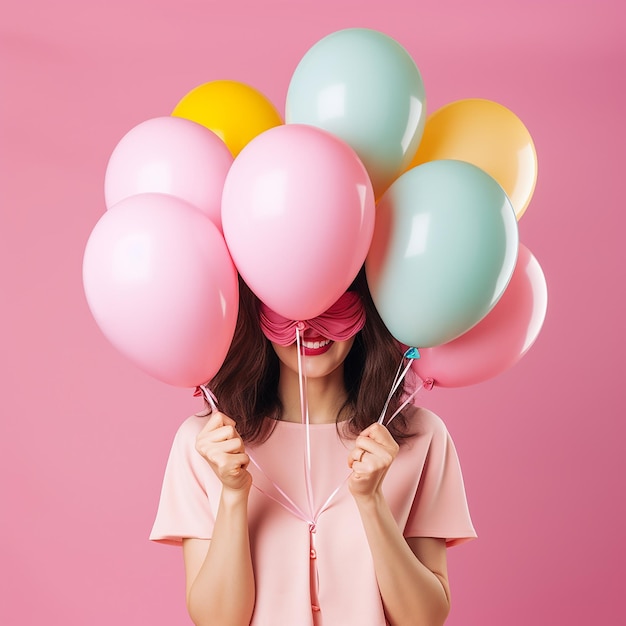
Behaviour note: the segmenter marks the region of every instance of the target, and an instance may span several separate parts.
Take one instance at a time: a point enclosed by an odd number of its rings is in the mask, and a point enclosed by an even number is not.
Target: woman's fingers
[[[205,425],[198,435],[196,441],[196,449],[206,460],[225,486],[237,489],[248,486],[251,479],[246,470],[250,461],[249,457],[245,452],[245,444],[237,431],[235,421],[224,414],[216,411],[210,417]]]
[[[354,449],[349,453],[348,464],[353,472],[349,484],[350,489],[353,495],[368,496],[379,490],[385,475],[397,454],[399,447],[387,429],[379,424],[372,424],[357,437]]]
[[[370,425],[360,433],[360,437],[366,437],[386,447],[398,448],[398,445],[391,435],[388,429],[383,425],[376,422],[376,423]]]
[[[216,443],[236,439],[243,443],[239,434],[236,429],[236,422],[221,412],[215,412],[209,419],[198,435],[197,440],[205,442]]]
[[[234,426],[230,425],[225,425],[204,433],[200,433],[200,437],[204,440],[215,443],[236,439],[242,441]]]
[[[213,461],[217,455],[227,453],[240,453],[244,452],[244,447],[240,438],[226,439],[221,441],[215,442],[205,438],[198,438],[196,442],[196,448],[199,453],[210,461]]]
[[[348,462],[349,468],[353,468],[354,463],[361,462],[366,451],[363,449],[355,446],[352,450],[349,455]]]
[[[201,432],[209,432],[223,426],[236,426],[236,422],[225,414],[218,411],[212,413],[206,423]]]
[[[214,459],[214,464],[218,471],[219,475],[224,477],[231,476],[238,476],[242,471],[246,469],[249,463],[249,456],[245,453],[223,453],[217,455]]]

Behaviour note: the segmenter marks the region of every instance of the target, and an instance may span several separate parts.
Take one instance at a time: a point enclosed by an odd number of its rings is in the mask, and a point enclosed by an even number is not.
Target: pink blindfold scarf
[[[341,296],[327,311],[315,318],[301,322],[288,319],[273,311],[263,303],[260,304],[260,323],[264,334],[271,341],[283,346],[291,345],[296,339],[296,328],[302,331],[308,328],[315,330],[323,337],[336,341],[344,341],[356,335],[363,327],[365,323],[365,311],[360,297],[356,292],[348,291]]]

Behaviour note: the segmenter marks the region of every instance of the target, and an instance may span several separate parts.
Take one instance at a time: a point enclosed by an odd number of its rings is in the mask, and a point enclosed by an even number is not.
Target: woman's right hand
[[[245,451],[244,443],[236,429],[236,422],[222,412],[214,412],[210,416],[206,424],[196,438],[196,449],[209,464],[222,483],[224,488],[231,491],[248,491],[252,483],[252,476],[247,470],[250,460]]]

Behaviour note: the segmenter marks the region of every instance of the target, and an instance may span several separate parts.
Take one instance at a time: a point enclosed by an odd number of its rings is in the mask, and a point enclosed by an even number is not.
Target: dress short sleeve
[[[404,531],[405,537],[430,537],[445,538],[448,548],[477,537],[469,512],[463,478],[457,453],[451,437],[443,421],[430,411],[423,412],[431,435],[416,495]]]
[[[206,462],[195,449],[195,439],[207,421],[206,417],[192,416],[183,422],[175,436],[166,467],[157,514],[150,536],[151,540],[167,544],[180,544],[183,538],[194,538],[211,539],[214,521],[213,506],[217,506],[219,495],[211,475],[212,471]]]

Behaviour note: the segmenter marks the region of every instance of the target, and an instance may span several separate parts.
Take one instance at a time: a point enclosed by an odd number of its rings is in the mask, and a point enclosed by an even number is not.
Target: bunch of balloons
[[[536,179],[536,154],[529,132],[512,112],[495,102],[477,99],[455,101],[426,117],[426,98],[420,71],[406,50],[392,38],[374,30],[356,28],[337,31],[317,42],[299,62],[288,86],[284,122],[274,105],[253,87],[233,81],[215,81],[198,86],[182,98],[171,115],[148,120],[128,131],[113,151],[105,173],[106,210],[87,241],[83,264],[83,281],[88,304],[104,335],[129,359],[159,380],[182,387],[203,386],[220,368],[233,337],[238,309],[238,273],[265,304],[288,319],[307,320],[321,314],[343,294],[363,265],[377,311],[398,342],[419,349],[421,358],[414,360],[413,369],[423,379],[442,386],[463,386],[486,380],[516,363],[534,342],[543,324],[547,303],[546,281],[537,260],[519,241],[517,222],[530,202]]]

